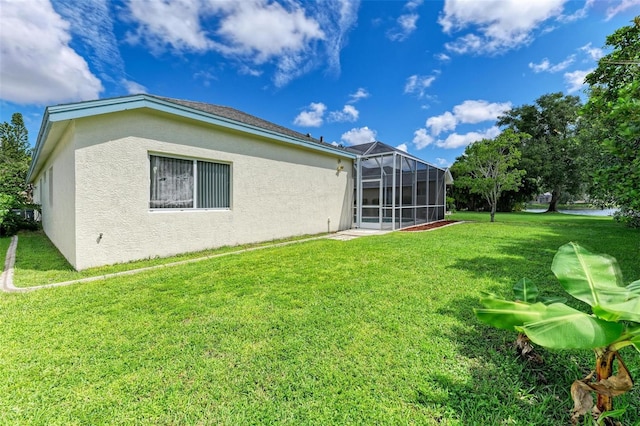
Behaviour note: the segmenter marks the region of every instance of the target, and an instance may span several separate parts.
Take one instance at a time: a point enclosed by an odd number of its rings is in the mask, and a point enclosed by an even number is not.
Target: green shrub
[[[33,218],[27,218],[20,214],[24,208],[39,210],[36,205],[23,205],[17,202],[15,198],[7,194],[0,193],[0,236],[10,236],[14,235],[20,230],[38,230],[41,224]]]

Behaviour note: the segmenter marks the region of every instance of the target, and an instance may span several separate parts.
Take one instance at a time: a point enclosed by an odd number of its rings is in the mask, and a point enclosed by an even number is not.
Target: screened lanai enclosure
[[[446,185],[453,183],[449,171],[437,167],[381,142],[372,142],[347,148],[358,155],[355,165],[354,182],[354,226],[361,228],[392,230],[445,219],[446,201]]]

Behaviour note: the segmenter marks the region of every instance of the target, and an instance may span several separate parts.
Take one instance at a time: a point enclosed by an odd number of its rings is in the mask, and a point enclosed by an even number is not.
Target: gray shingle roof
[[[343,149],[314,138],[279,125],[265,120],[230,107],[199,102],[149,95],[158,99],[190,108],[211,114],[248,125],[274,132],[321,145],[330,146],[335,149]]]

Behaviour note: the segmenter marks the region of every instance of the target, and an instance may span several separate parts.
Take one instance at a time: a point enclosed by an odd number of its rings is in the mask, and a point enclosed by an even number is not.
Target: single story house
[[[408,225],[444,219],[445,188],[448,172],[381,143],[344,149],[228,107],[154,96],[144,94],[46,107],[27,180],[34,185],[34,201],[41,205],[43,230],[74,268],[79,269],[213,248],[360,227],[396,229]]]

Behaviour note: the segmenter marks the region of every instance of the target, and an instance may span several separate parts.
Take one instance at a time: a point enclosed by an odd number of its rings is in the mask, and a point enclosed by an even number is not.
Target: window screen
[[[150,208],[230,208],[230,164],[173,158],[150,155]]]

